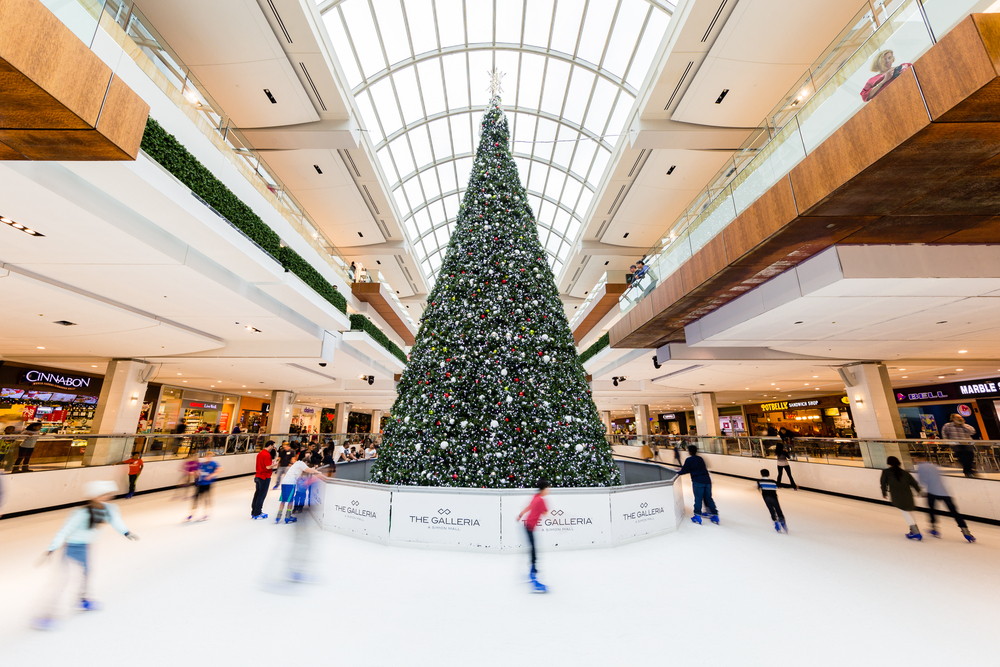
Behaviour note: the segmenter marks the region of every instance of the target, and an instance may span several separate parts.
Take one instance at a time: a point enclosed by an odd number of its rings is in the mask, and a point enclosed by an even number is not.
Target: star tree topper
[[[502,91],[502,79],[506,74],[495,69],[488,72],[490,79],[490,83],[488,89],[491,95],[491,99],[500,95]]]

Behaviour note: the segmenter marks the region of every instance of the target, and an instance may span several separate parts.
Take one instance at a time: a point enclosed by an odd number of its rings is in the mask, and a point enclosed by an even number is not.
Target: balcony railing
[[[673,273],[864,106],[868,102],[860,96],[867,82],[879,75],[872,69],[874,58],[888,50],[893,51],[896,67],[912,63],[969,13],[985,10],[994,3],[984,0],[874,0],[864,4],[851,22],[805,73],[732,157],[669,227],[660,241],[647,252],[647,272],[632,284],[618,300],[622,314],[627,312],[661,282]]]

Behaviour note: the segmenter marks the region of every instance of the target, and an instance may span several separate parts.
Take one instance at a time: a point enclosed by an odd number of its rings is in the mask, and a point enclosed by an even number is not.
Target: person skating
[[[544,478],[540,478],[537,483],[538,490],[529,503],[518,515],[518,521],[524,520],[524,525],[527,533],[530,550],[530,579],[535,591],[544,593],[547,589],[537,578],[537,556],[534,532],[543,515],[548,512],[544,497],[549,494],[550,482]]]
[[[200,462],[195,483],[195,490],[192,500],[192,510],[186,521],[192,521],[200,503],[204,504],[204,514],[201,521],[207,520],[212,505],[211,498],[211,491],[212,485],[222,471],[222,467],[214,460],[214,453],[210,450],[206,450],[203,455],[203,460]]]
[[[677,472],[677,476],[687,474],[691,476],[692,487],[694,498],[694,515],[691,520],[698,524],[702,524],[702,516],[708,516],[712,523],[719,524],[719,520],[717,508],[712,497],[712,483],[704,461],[698,454],[698,448],[694,445],[688,445],[688,451],[689,455],[682,466]],[[703,503],[708,510],[708,514],[702,515],[702,507]]]
[[[777,494],[778,487],[776,482],[770,478],[768,469],[760,469],[761,478],[757,480],[757,486],[768,509],[776,531],[780,533],[783,529],[787,534],[787,528],[784,516],[780,506]]]
[[[277,489],[282,484],[282,480],[288,469],[291,464],[292,459],[295,453],[291,448],[288,441],[283,441],[281,448],[277,451],[278,461],[277,473],[275,479],[275,484],[272,490]]]
[[[268,515],[262,511],[263,504],[267,494],[271,476],[275,467],[272,456],[275,448],[275,441],[268,441],[265,446],[256,456],[256,470],[254,479],[255,489],[251,509],[251,518],[257,520],[267,519]]]
[[[919,483],[923,488],[926,494],[931,523],[931,529],[930,533],[933,537],[940,538],[940,534],[937,530],[935,508],[938,501],[942,502],[948,509],[950,514],[957,524],[966,540],[971,543],[976,541],[971,534],[964,519],[958,511],[955,504],[943,482],[939,467],[929,461],[918,465],[917,470],[917,478]]]
[[[128,471],[129,485],[127,494],[124,498],[128,499],[132,498],[134,494],[137,480],[143,469],[144,465],[142,458],[142,454],[138,452],[134,452],[131,458],[121,462],[122,465],[129,465]]]
[[[905,535],[908,539],[920,541],[922,537],[916,522],[911,513],[915,510],[914,491],[920,492],[920,486],[908,472],[902,469],[900,459],[890,455],[887,459],[888,468],[882,471],[880,482],[883,498],[890,498],[891,504],[900,510],[909,527],[909,532]]]
[[[88,501],[86,505],[73,511],[53,539],[43,557],[47,559],[53,552],[65,546],[64,554],[59,565],[60,569],[42,611],[32,624],[38,629],[49,629],[58,610],[58,604],[71,568],[79,568],[81,574],[78,607],[86,611],[92,611],[97,608],[89,593],[89,547],[97,538],[101,524],[107,523],[128,539],[135,541],[139,538],[127,528],[116,505],[109,502],[118,492],[118,484],[113,481],[89,481],[84,487],[84,494]]]
[[[283,512],[287,511],[285,518],[285,523],[292,523],[297,521],[297,518],[292,516],[292,510],[297,481],[304,474],[316,474],[318,471],[307,466],[305,462],[301,461],[294,457],[287,471],[281,480],[281,491],[278,510],[275,521],[276,523],[281,521]]]
[[[776,484],[780,487],[783,473],[787,475],[789,484],[794,490],[799,490],[795,482],[792,475],[788,457],[791,450],[793,436],[791,432],[786,429],[782,428],[780,432],[781,439],[776,443],[775,448],[778,470],[777,480]]]

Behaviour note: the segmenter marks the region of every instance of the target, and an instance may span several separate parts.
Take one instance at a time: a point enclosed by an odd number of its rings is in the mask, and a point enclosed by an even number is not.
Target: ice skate
[[[531,573],[530,578],[534,593],[543,593],[547,592],[547,588],[543,583],[539,582],[535,573]]]
[[[970,543],[974,543],[977,539],[969,532],[968,528],[962,528],[963,537]]]
[[[711,522],[714,524],[718,525],[721,523],[717,514],[714,514],[709,517]]]
[[[266,513],[262,513],[262,514],[252,517],[252,519],[257,520],[263,520],[268,518],[268,514]]]
[[[85,599],[81,599],[79,602],[78,608],[83,611],[96,611],[100,609],[99,605],[93,601]]]
[[[701,525],[702,524],[702,520],[701,516],[697,514],[693,516],[692,515],[691,520],[693,523]]]
[[[287,524],[289,523],[293,523],[297,522],[298,518],[290,515],[285,518],[284,522]]]
[[[922,541],[922,537],[921,533],[912,531],[904,535],[906,538],[911,540]]]
[[[45,616],[33,619],[31,623],[32,628],[39,631],[49,631],[54,629],[54,620],[50,617]]]
[[[786,522],[783,520],[779,522],[782,530],[787,534],[788,532]]]
[[[932,529],[929,533],[931,536],[939,539],[941,538],[941,534],[936,529]]]
[[[780,533],[781,531],[781,526],[780,522],[776,521],[774,523],[774,527],[776,531]]]

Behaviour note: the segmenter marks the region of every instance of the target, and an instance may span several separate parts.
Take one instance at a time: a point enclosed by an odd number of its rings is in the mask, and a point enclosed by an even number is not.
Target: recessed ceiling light
[[[5,217],[0,217],[0,222],[1,222],[13,228],[21,231],[29,235],[39,237],[43,237],[44,235],[19,223],[15,222],[9,218]]]
[[[185,380],[181,382],[186,383],[189,382]]]
[[[178,372],[177,375],[180,376],[183,374]]]
[[[815,375],[812,377],[817,378],[818,378],[818,375]]]
[[[962,354],[967,353],[967,350],[959,350],[958,353]]]
[[[902,379],[906,379],[909,377],[907,376],[902,376]]]
[[[44,346],[37,346],[37,349],[43,350],[46,349]]]
[[[964,369],[959,368],[955,370],[958,372],[960,372],[964,370]]]
[[[91,365],[92,368],[98,368],[98,366],[96,365]]]
[[[937,375],[938,379],[943,379],[946,377],[942,375],[938,376]]]

